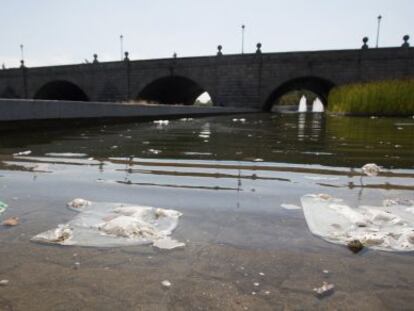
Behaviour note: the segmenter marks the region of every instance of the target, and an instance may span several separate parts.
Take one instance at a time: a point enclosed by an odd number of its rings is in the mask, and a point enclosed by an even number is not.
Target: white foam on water
[[[313,234],[320,237],[329,242],[347,245],[350,241],[359,240],[364,246],[375,249],[386,251],[414,251],[414,214],[410,212],[406,205],[401,205],[395,204],[387,206],[361,206],[354,208],[342,203],[340,200],[328,196],[316,195],[305,195],[301,199],[304,214],[308,227]]]
[[[81,199],[76,199],[68,203],[68,207],[79,212],[72,220],[65,224],[60,224],[57,228],[46,231],[35,236],[31,239],[33,241],[52,244],[88,246],[99,247],[114,247],[119,246],[153,244],[158,248],[171,249],[178,247],[184,247],[185,244],[174,240],[169,237],[178,225],[178,219],[182,215],[179,211],[151,207],[118,203],[110,203],[92,202]]]

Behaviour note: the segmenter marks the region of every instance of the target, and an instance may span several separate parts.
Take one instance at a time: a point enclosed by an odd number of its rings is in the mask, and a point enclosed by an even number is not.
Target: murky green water
[[[16,216],[22,221],[16,228],[0,227],[0,279],[9,279],[9,284],[0,288],[0,310],[307,310],[311,309],[372,310],[411,309],[414,304],[414,274],[412,254],[390,253],[369,250],[354,255],[345,247],[328,243],[310,234],[302,210],[288,210],[281,208],[282,203],[300,205],[300,197],[309,193],[325,193],[342,198],[351,205],[366,204],[381,205],[383,200],[391,198],[414,199],[414,119],[325,117],[320,115],[290,115],[259,114],[170,121],[167,126],[150,122],[61,130],[50,130],[2,134],[0,140],[0,200],[10,205],[0,219]],[[174,209],[184,213],[173,237],[186,242],[186,248],[162,252],[149,246],[110,248],[61,247],[37,244],[29,241],[32,236],[73,218],[74,212],[65,207],[65,203],[77,197],[102,202],[122,202]],[[361,186],[359,167],[370,162],[383,166],[385,171],[377,177],[365,177]],[[319,300],[313,293],[313,288],[321,285],[324,280],[336,285],[335,293]],[[32,150],[29,156],[13,157],[13,153]],[[52,153],[83,153],[76,158]],[[163,289],[160,281],[171,280],[171,288]]]

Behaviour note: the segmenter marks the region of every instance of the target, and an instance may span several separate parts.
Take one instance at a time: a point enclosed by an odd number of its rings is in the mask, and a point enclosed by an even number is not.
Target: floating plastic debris
[[[383,201],[383,206],[386,207],[397,205],[399,205],[409,207],[414,207],[414,200],[408,200],[396,198],[397,199],[387,199]]]
[[[315,288],[313,290],[315,293],[317,297],[322,298],[330,295],[333,294],[335,286],[326,282],[323,282],[323,284],[321,287]]]
[[[352,240],[347,243],[348,250],[349,248],[353,253],[357,253],[361,251],[364,247],[364,245],[360,242],[362,241],[356,240]]]
[[[255,282],[252,284],[256,287],[258,287],[260,284],[261,283]]]
[[[0,201],[0,214],[4,212],[8,206],[6,203]]]
[[[172,250],[170,249],[180,248],[184,247],[186,244],[175,240],[170,238],[171,237],[164,237],[166,238],[156,240],[153,242],[153,246],[158,248],[161,249]]]
[[[154,120],[153,122],[154,124],[163,125],[167,125],[169,124],[169,120]]]
[[[77,198],[67,203],[67,206],[73,209],[77,210],[82,209],[91,205],[91,202],[81,198]]]
[[[361,206],[354,208],[344,204],[338,199],[326,197],[319,195],[305,195],[301,199],[304,214],[308,227],[313,234],[320,237],[329,242],[338,244],[347,245],[351,250],[360,251],[362,247],[366,247],[386,251],[414,251],[414,213],[411,213],[406,206],[401,205],[379,206]]]
[[[148,152],[156,155],[161,153],[162,151],[161,150],[153,149],[148,149]]]
[[[29,150],[26,151],[19,152],[12,154],[15,156],[24,156],[29,155],[33,152]]]
[[[362,168],[363,173],[367,175],[368,176],[376,176],[381,172],[381,168],[377,165],[374,163],[367,163],[369,164],[365,164]]]
[[[179,211],[144,206],[130,205],[118,203],[102,203],[92,202],[82,199],[76,199],[68,203],[68,207],[78,212],[77,216],[67,223],[58,225],[58,227],[39,234],[33,237],[32,241],[55,244],[106,247],[153,244],[158,248],[169,249],[186,246],[185,244],[174,240],[169,237],[178,224],[178,219],[182,215]]]
[[[287,210],[299,210],[303,208],[297,205],[291,204],[287,204],[283,203],[282,202],[281,207]]]
[[[171,283],[169,280],[163,280],[161,283],[161,285],[165,288],[170,288],[172,284]]]
[[[180,121],[185,121],[183,122],[187,121],[191,121],[194,119],[192,118],[181,118]]]
[[[1,279],[3,280],[0,280],[0,286],[7,286],[9,284],[9,280],[5,279]]]
[[[246,119],[244,118],[233,118],[232,121],[235,122],[245,123],[246,121]]]
[[[20,223],[19,218],[20,217],[11,217],[7,219],[2,222],[2,225],[7,226],[16,226]]]

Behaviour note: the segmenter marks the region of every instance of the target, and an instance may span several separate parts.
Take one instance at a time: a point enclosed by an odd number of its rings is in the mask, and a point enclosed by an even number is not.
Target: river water
[[[8,286],[0,286],[0,310],[313,310],[394,310],[411,309],[414,305],[414,283],[413,254],[367,250],[354,254],[344,246],[329,243],[310,233],[302,209],[292,210],[282,208],[282,204],[301,205],[300,197],[313,193],[325,193],[343,199],[350,205],[381,205],[383,200],[397,198],[414,201],[414,118],[358,118],[325,116],[321,114],[251,114],[238,116],[224,116],[170,121],[167,125],[149,122],[99,125],[80,128],[1,133],[0,142],[0,200],[9,204],[1,219],[18,216],[21,224],[12,228],[0,227],[0,278],[9,280]],[[66,208],[66,202],[78,197],[97,202],[121,202],[179,210],[183,215],[172,237],[187,244],[184,248],[167,251],[148,246],[130,246],[111,248],[45,245],[29,241],[34,235],[67,222],[74,217],[75,212]],[[376,163],[384,168],[378,177],[361,177],[360,167],[367,163]],[[334,284],[336,290],[327,297],[317,299],[312,289],[321,286],[323,281]],[[31,150],[31,155],[13,157],[13,153]],[[169,280],[172,284],[170,288],[161,287],[162,280]]]

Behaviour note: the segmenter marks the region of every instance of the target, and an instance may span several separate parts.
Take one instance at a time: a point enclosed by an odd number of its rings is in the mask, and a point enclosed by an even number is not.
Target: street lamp
[[[242,30],[242,46],[241,53],[244,54],[244,38],[245,30],[245,26],[244,24],[241,26]]]
[[[379,44],[380,27],[382,17],[380,14],[377,18],[378,22],[377,29],[377,35],[376,44],[376,48],[378,48]]]
[[[120,45],[121,61],[122,61],[124,56],[123,47],[123,38],[124,38],[122,34],[120,36]]]
[[[20,44],[21,56],[21,60],[24,61],[24,45],[22,44]]]

